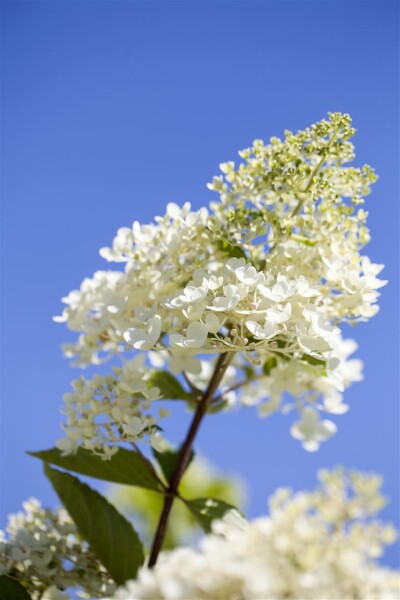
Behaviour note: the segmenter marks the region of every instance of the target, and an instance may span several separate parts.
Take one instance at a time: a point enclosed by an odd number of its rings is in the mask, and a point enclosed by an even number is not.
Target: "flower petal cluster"
[[[74,524],[64,509],[53,511],[43,508],[38,500],[31,498],[23,504],[24,511],[9,516],[6,532],[0,532],[0,575],[8,575],[17,580],[26,587],[33,600],[41,598],[70,598],[59,591],[76,585],[82,588],[81,597],[85,598],[100,597],[113,593],[115,584],[103,566],[89,548],[88,544],[81,539]]]
[[[221,521],[213,522],[213,532],[201,541],[199,550],[183,548],[162,555],[159,562],[153,570],[142,568],[137,579],[118,591],[115,600],[163,600],[185,600],[192,598],[207,600],[237,600],[258,600],[262,598],[316,600],[356,599],[361,598],[394,600],[398,598],[400,581],[398,573],[380,567],[377,563],[385,545],[393,542],[396,536],[393,528],[371,519],[385,503],[379,492],[380,478],[359,473],[345,473],[340,469],[331,472],[321,472],[322,486],[313,492],[292,493],[289,489],[279,489],[270,501],[270,515],[248,523],[236,513],[230,513]]]
[[[112,375],[96,375],[87,380],[82,376],[72,382],[73,391],[64,395],[64,405],[63,412],[68,420],[63,426],[66,436],[57,440],[56,445],[64,455],[74,454],[80,446],[108,460],[118,449],[118,442],[133,442],[148,438],[153,446],[158,449],[162,444],[162,437],[156,426],[157,420],[150,412],[153,401],[161,397],[159,388],[151,386],[149,379],[152,372],[144,363],[144,355],[138,355],[132,360],[125,362],[121,368],[114,367]],[[160,417],[165,415],[165,411],[160,411]]]
[[[278,361],[275,357],[270,360],[266,367],[260,370],[237,391],[237,402],[247,406],[257,406],[260,417],[266,417],[278,411],[285,414],[294,409],[298,411],[300,418],[291,428],[292,436],[301,441],[304,448],[312,452],[318,450],[320,443],[332,437],[336,431],[336,426],[331,420],[325,419],[321,420],[319,415],[323,412],[333,415],[345,414],[350,407],[343,401],[343,392],[354,382],[362,380],[362,361],[348,358],[357,348],[357,344],[351,339],[344,340],[338,335],[334,343],[334,348],[324,360],[315,359],[312,355],[302,353],[295,359],[288,361]],[[290,393],[290,400],[286,394]]]
[[[123,271],[99,271],[63,299],[67,306],[57,319],[79,334],[77,341],[63,345],[65,354],[81,366],[99,363],[124,352],[148,355],[155,352],[167,355],[166,369],[178,375],[183,372],[192,379],[200,375],[205,354],[212,359],[224,352],[234,353],[237,373],[245,373],[251,380],[246,392],[258,387],[254,400],[262,399],[260,414],[269,414],[281,409],[285,391],[293,395],[301,417],[290,429],[307,450],[314,451],[337,430],[332,421],[320,418],[321,410],[335,415],[345,412],[347,407],[342,401],[342,392],[352,382],[360,379],[360,366],[343,355],[344,342],[340,334],[340,323],[365,321],[377,313],[379,290],[386,282],[378,278],[382,265],[372,263],[361,251],[370,238],[366,223],[367,213],[361,206],[377,176],[369,166],[358,168],[347,165],[354,159],[354,149],[350,139],[354,134],[349,116],[331,112],[327,118],[297,134],[287,131],[283,139],[271,138],[269,145],[257,139],[251,147],[240,152],[241,162],[237,167],[233,161],[221,165],[222,174],[208,186],[220,195],[209,207],[194,211],[188,202],[181,207],[171,203],[167,205],[166,213],[145,226],[135,221],[132,226],[119,229],[111,247],[101,249],[102,258],[123,265]],[[119,425],[125,431],[127,423],[120,420]],[[134,420],[131,431],[140,424]]]
[[[330,340],[338,333],[338,329],[329,325],[323,311],[319,310],[316,300],[320,295],[318,289],[311,289],[304,277],[289,279],[281,275],[275,277],[268,272],[256,270],[254,266],[243,258],[230,258],[224,264],[210,272],[196,269],[191,280],[182,292],[164,303],[174,317],[175,328],[181,327],[182,334],[169,334],[169,344],[172,355],[176,348],[186,348],[190,354],[192,347],[195,353],[201,349],[205,352],[238,351],[251,351],[260,350],[270,352],[275,350],[290,355],[303,348],[318,354],[331,349]]]
[[[376,278],[383,266],[374,264],[359,252],[370,238],[365,224],[367,213],[358,207],[376,179],[372,169],[366,166],[361,169],[343,166],[355,156],[349,139],[354,133],[348,115],[333,113],[325,120],[295,135],[287,131],[283,141],[273,137],[269,146],[257,139],[252,148],[239,152],[244,161],[236,170],[233,162],[222,165],[224,176],[216,179],[209,187],[220,194],[220,201],[211,203],[211,212],[204,208],[193,212],[188,202],[181,208],[172,203],[168,205],[166,215],[155,219],[155,223],[141,226],[136,220],[131,227],[119,229],[112,248],[102,248],[101,255],[108,260],[125,264],[125,271],[99,271],[63,300],[68,306],[57,320],[66,322],[71,329],[82,334],[77,344],[66,346],[66,354],[77,357],[82,363],[98,360],[100,352],[117,351],[125,340],[144,350],[154,346],[163,332],[180,334],[181,322],[175,328],[167,309],[172,305],[185,311],[190,322],[197,319],[196,305],[204,300],[209,291],[217,291],[211,307],[214,312],[232,310],[243,298],[243,286],[264,288],[265,298],[273,302],[283,302],[293,296],[293,285],[299,294],[301,277],[303,298],[318,296],[318,305],[330,320],[365,320],[377,312],[378,289],[387,282]],[[245,258],[231,282],[226,282],[219,272],[231,253]],[[204,276],[192,277],[197,268],[205,271]]]
[[[158,339],[156,332],[160,333],[160,324],[155,317],[160,300],[166,297],[177,289],[182,289],[191,277],[193,268],[214,258],[210,232],[207,228],[208,212],[204,207],[196,212],[190,210],[190,204],[186,203],[182,208],[170,202],[164,217],[155,217],[155,223],[141,226],[136,220],[130,228],[124,227],[119,230],[111,248],[102,248],[100,253],[106,260],[125,264],[125,271],[97,271],[92,278],[84,279],[79,290],[75,290],[62,300],[67,306],[60,317],[54,317],[57,322],[66,322],[69,328],[80,333],[77,343],[63,345],[67,357],[75,358],[75,364],[96,364],[107,359],[114,353],[133,347],[144,350],[151,349]]]
[[[220,201],[210,204],[214,214],[213,229],[228,243],[238,245],[256,262],[263,264],[274,273],[294,277],[302,275],[322,293],[324,310],[329,317],[338,321],[365,321],[377,312],[378,289],[387,283],[376,278],[384,266],[375,264],[359,253],[370,238],[366,223],[368,214],[361,206],[377,178],[370,166],[364,165],[361,169],[344,165],[354,159],[354,148],[349,139],[355,134],[349,115],[330,113],[328,118],[296,134],[286,131],[284,140],[272,137],[268,145],[257,139],[252,146],[239,153],[243,161],[237,168],[234,161],[220,165],[223,175],[215,178],[209,188],[219,193]]]

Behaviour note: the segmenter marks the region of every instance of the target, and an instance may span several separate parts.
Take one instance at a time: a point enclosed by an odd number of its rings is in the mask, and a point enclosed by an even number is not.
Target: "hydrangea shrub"
[[[323,487],[313,493],[294,494],[280,489],[271,501],[270,515],[249,523],[223,498],[184,498],[180,482],[193,456],[196,436],[204,419],[216,412],[255,406],[260,417],[297,412],[289,433],[310,453],[336,433],[338,419],[349,409],[343,394],[352,383],[362,380],[362,361],[352,357],[358,345],[342,335],[341,324],[367,321],[378,312],[379,289],[387,283],[378,276],[384,266],[372,262],[362,251],[369,240],[364,201],[377,177],[370,166],[354,167],[353,129],[349,115],[330,113],[327,118],[296,134],[286,130],[283,139],[258,140],[239,153],[240,163],[226,162],[208,187],[218,195],[208,208],[193,211],[190,204],[168,204],[165,215],[156,217],[152,223],[120,228],[110,247],[100,249],[101,256],[115,267],[97,272],[64,298],[65,309],[56,319],[78,334],[74,342],[63,345],[64,355],[80,368],[112,362],[108,372],[76,378],[63,399],[63,434],[52,449],[32,454],[44,461],[46,475],[66,508],[54,513],[32,500],[25,505],[25,513],[12,517],[0,547],[0,590],[11,589],[16,598],[65,597],[64,589],[77,586],[84,597],[149,598],[183,599],[332,598],[396,598],[397,575],[376,565],[384,544],[394,541],[393,530],[369,519],[383,506],[377,477],[339,471],[322,474]],[[135,529],[107,500],[69,472],[141,488],[160,494],[162,508],[150,547],[145,549]],[[199,550],[179,548],[159,559],[174,502],[180,502],[207,532]],[[164,436],[169,414],[161,400],[185,402],[193,417],[180,447],[171,448]]]

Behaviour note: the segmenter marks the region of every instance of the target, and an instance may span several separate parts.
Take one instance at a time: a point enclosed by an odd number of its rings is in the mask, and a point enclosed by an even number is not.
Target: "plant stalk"
[[[216,364],[213,374],[205,391],[197,407],[181,450],[177,466],[169,484],[162,511],[153,542],[148,565],[150,568],[155,565],[165,537],[168,520],[172,506],[176,496],[180,482],[190,459],[194,440],[204,416],[211,401],[233,356],[234,353],[225,353],[220,355]]]

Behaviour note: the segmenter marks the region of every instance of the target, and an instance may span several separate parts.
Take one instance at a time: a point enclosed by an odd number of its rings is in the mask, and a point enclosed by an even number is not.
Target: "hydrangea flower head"
[[[247,376],[249,385],[237,386],[236,404],[259,404],[261,416],[295,407],[301,418],[291,426],[291,433],[311,452],[337,431],[333,421],[319,417],[322,412],[340,415],[349,407],[341,400],[344,389],[361,378],[361,365],[343,349],[353,342],[342,339],[341,324],[369,320],[378,310],[379,290],[386,282],[378,278],[382,265],[372,263],[362,252],[370,237],[366,223],[367,213],[361,206],[377,176],[369,166],[353,167],[354,148],[350,140],[355,133],[349,115],[330,113],[327,118],[298,133],[287,131],[282,139],[272,137],[267,145],[259,139],[240,153],[240,164],[230,161],[220,165],[222,173],[208,187],[219,195],[208,207],[193,212],[190,204],[168,204],[165,214],[144,225],[134,221],[132,226],[119,229],[111,247],[100,250],[103,258],[124,268],[98,272],[65,298],[66,307],[59,319],[79,334],[76,342],[64,345],[65,354],[81,366],[102,362],[121,354],[150,356],[151,351],[166,356],[165,369],[193,383],[200,372],[206,355],[212,363],[222,353],[232,353],[238,381]],[[126,382],[107,382],[116,389],[116,397],[105,401],[104,394],[98,401],[112,411],[98,439],[111,444],[118,443],[117,429],[130,440],[158,425],[141,414],[157,396],[138,388],[136,398],[121,400]],[[93,425],[93,416],[72,410],[76,399],[67,396],[70,424],[66,424],[67,439],[58,445],[68,453],[84,440],[76,418],[87,419],[88,431]],[[294,397],[291,404],[285,401],[285,391]],[[96,411],[99,404],[95,401],[89,410]]]

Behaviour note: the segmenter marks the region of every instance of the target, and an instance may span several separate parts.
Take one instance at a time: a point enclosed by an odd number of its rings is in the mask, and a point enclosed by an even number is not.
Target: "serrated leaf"
[[[153,453],[162,470],[167,482],[170,482],[175,471],[180,457],[181,449],[177,450],[168,450],[164,452],[159,452],[153,449]],[[192,449],[190,457],[185,469],[186,470],[192,461],[195,454]]]
[[[45,473],[83,538],[88,542],[92,550],[103,564],[117,584],[122,585],[126,580],[135,578],[139,568],[144,562],[144,553],[142,543],[132,526],[104,497],[72,475],[51,468],[48,464],[44,463]]]
[[[178,380],[169,372],[161,370],[156,370],[151,376],[148,381],[150,386],[159,388],[164,399],[181,400],[193,400],[192,395],[184,390],[184,389]]]
[[[203,529],[207,533],[211,531],[211,525],[212,521],[222,518],[225,514],[231,510],[235,510],[239,512],[237,508],[221,500],[210,498],[199,498],[194,500],[185,500],[185,505],[187,506]]]
[[[30,595],[24,586],[17,581],[6,575],[2,575],[0,578],[0,600],[32,600]]]
[[[49,463],[77,473],[98,479],[126,485],[136,486],[157,491],[162,491],[162,487],[156,475],[150,462],[136,452],[120,448],[117,453],[108,460],[104,460],[100,457],[80,447],[75,455],[63,456],[60,450],[54,448],[52,449],[36,452],[28,452],[28,454]]]

